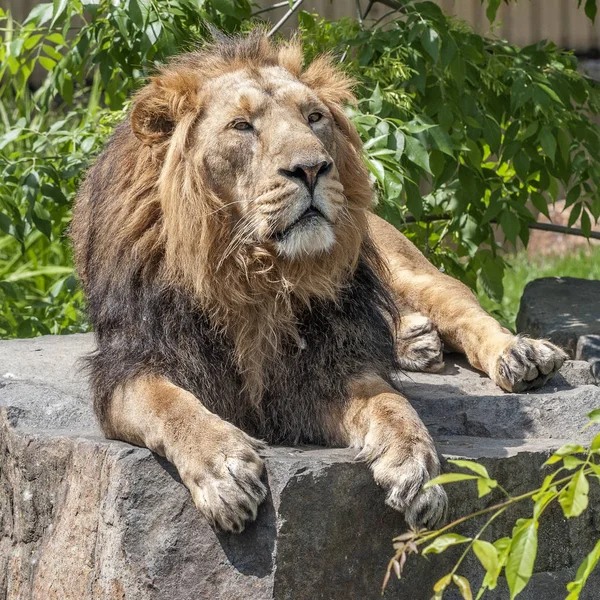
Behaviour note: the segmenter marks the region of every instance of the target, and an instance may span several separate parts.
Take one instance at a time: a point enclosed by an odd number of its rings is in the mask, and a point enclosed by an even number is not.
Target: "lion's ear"
[[[136,97],[130,117],[132,129],[135,135],[146,145],[153,145],[166,140],[174,130],[178,122],[186,115],[198,107],[198,80],[192,71],[175,71],[165,73],[152,79],[151,83],[139,91]]]
[[[313,61],[300,77],[301,81],[313,89],[329,109],[339,129],[355,148],[360,149],[362,143],[355,128],[344,112],[344,104],[356,104],[356,100],[352,92],[355,82],[342,72],[335,64],[332,56],[324,55]]]

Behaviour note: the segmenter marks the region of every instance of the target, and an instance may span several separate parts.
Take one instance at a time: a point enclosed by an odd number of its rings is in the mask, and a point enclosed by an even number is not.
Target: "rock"
[[[354,452],[344,449],[270,447],[266,454],[269,494],[256,522],[240,535],[216,533],[200,517],[172,465],[143,448],[103,439],[93,419],[85,376],[76,366],[80,357],[92,348],[91,336],[75,335],[0,342],[0,598],[44,600],[267,600],[366,600],[378,598],[386,564],[393,552],[391,539],[406,529],[401,516],[384,505],[384,493],[374,483],[366,465],[354,461]],[[512,495],[525,492],[541,481],[541,465],[549,454],[568,439],[586,443],[595,432],[580,432],[585,413],[600,406],[600,388],[586,384],[581,363],[573,363],[536,394],[505,394],[459,358],[450,356],[446,371],[440,375],[403,374],[397,380],[431,429],[444,456],[478,458]],[[560,507],[551,506],[539,529],[540,545],[532,585],[518,597],[527,600],[562,600],[580,562],[600,535],[600,498],[597,485],[592,485],[589,510],[582,519],[564,520]],[[432,584],[452,567],[462,549],[426,560],[411,556],[401,582],[391,579],[385,598],[430,599]],[[500,491],[479,500],[473,484],[448,485],[451,519],[500,500]],[[506,534],[517,516],[526,516],[532,505],[525,504],[501,516],[488,530],[493,538]],[[460,571],[476,584],[483,575],[475,557],[468,557]],[[592,574],[582,599],[592,599],[600,577]],[[504,582],[488,598],[500,600],[509,597]],[[473,534],[478,523],[472,522],[459,531],[465,535]],[[443,596],[451,600],[459,597],[453,590]]]
[[[578,340],[576,351],[576,359],[583,360],[590,362],[590,373],[594,379],[595,383],[600,385],[600,335],[583,335]]]
[[[600,335],[584,335],[579,338],[576,349],[576,360],[583,360],[591,362],[596,360],[600,360]]]
[[[589,280],[567,277],[550,277],[535,280],[527,284],[523,294],[516,322],[517,331],[529,334],[533,337],[544,337],[559,345],[569,352],[571,357],[575,356],[578,339],[583,335],[600,334],[600,281]]]

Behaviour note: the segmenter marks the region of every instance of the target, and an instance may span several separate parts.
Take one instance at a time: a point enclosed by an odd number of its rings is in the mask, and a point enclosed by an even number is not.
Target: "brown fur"
[[[538,385],[561,365],[563,354],[549,343],[513,337],[487,315],[463,285],[439,273],[399,232],[367,211],[373,199],[368,173],[360,159],[361,142],[342,105],[352,101],[351,82],[324,56],[304,69],[299,43],[272,44],[259,32],[179,57],[163,69],[136,96],[129,122],[121,125],[89,173],[77,199],[72,230],[77,263],[98,337],[98,352],[90,359],[96,411],[106,435],[145,446],[173,461],[202,514],[224,529],[240,531],[253,518],[266,492],[261,477],[260,443],[250,434],[275,442],[342,444],[360,447],[378,482],[388,489],[388,504],[405,512],[409,525],[433,525],[445,512],[446,497],[439,485],[423,490],[423,484],[440,470],[432,438],[406,399],[395,391],[388,378],[398,362],[408,369],[437,370],[443,367],[440,336],[507,390]],[[392,335],[398,311],[404,314],[395,345]]]
[[[408,369],[438,371],[441,366],[441,347],[438,340],[431,336],[432,325],[448,348],[465,353],[472,365],[488,374],[495,383],[507,391],[516,392],[541,386],[559,369],[566,358],[566,354],[559,348],[544,340],[533,340],[513,335],[482,309],[471,290],[460,282],[440,272],[402,235],[392,225],[370,213],[369,218],[369,232],[386,261],[390,278],[389,283],[403,311],[412,314],[404,322],[399,336],[404,356],[411,353],[411,346],[421,345],[421,363],[417,360],[402,365]],[[410,327],[416,316],[421,335],[411,336]]]
[[[252,53],[227,60],[219,50],[209,48],[177,58],[137,94],[131,117],[133,132],[146,145],[141,148],[134,137],[126,139],[115,150],[121,160],[112,176],[114,189],[110,191],[122,200],[109,206],[103,216],[107,225],[101,255],[108,268],[104,276],[112,277],[125,248],[133,247],[138,254],[147,257],[148,268],[160,268],[162,279],[169,285],[184,286],[193,292],[201,309],[235,338],[236,354],[254,399],[259,398],[263,388],[261,375],[264,363],[277,354],[283,337],[295,334],[295,312],[299,305],[309,306],[316,299],[335,299],[345,278],[355,267],[366,231],[366,208],[372,203],[372,193],[365,168],[360,160],[360,139],[341,109],[343,102],[352,101],[351,81],[334,68],[329,57],[321,57],[302,72],[302,47],[296,42],[277,47],[261,37]],[[206,106],[202,103],[212,101],[206,84],[226,73],[280,65],[315,91],[332,113],[338,127],[333,130],[337,152],[335,162],[347,201],[345,216],[349,225],[340,230],[333,252],[320,255],[308,262],[280,260],[268,244],[238,249],[233,241],[238,233],[226,209],[229,200],[212,192],[194,163],[184,158],[194,144],[194,126]],[[76,262],[85,281],[87,268],[86,246],[88,237],[85,215],[89,191],[84,187],[77,204],[73,228]]]

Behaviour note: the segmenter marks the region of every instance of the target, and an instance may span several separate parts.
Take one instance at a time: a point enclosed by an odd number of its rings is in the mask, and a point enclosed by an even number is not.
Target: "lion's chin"
[[[332,225],[322,218],[315,218],[305,222],[299,223],[287,232],[276,243],[276,250],[280,256],[293,260],[299,260],[328,252],[333,248],[335,241],[335,235]]]

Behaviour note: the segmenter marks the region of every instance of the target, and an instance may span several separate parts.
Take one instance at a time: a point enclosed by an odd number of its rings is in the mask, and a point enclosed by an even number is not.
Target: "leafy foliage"
[[[472,550],[486,573],[476,598],[481,598],[487,590],[494,590],[502,573],[506,579],[512,600],[525,588],[531,578],[538,549],[538,528],[541,517],[551,504],[557,502],[566,518],[577,518],[587,510],[590,480],[600,480],[600,433],[597,433],[587,449],[578,444],[567,444],[556,450],[543,466],[553,468],[537,489],[512,497],[496,480],[492,479],[484,466],[474,461],[466,460],[448,460],[454,465],[466,471],[445,473],[427,483],[426,487],[438,484],[444,485],[459,481],[476,480],[480,499],[497,487],[506,496],[506,500],[459,519],[435,531],[410,531],[394,540],[395,555],[390,562],[384,582],[385,589],[392,570],[400,577],[409,554],[438,554],[455,545],[465,545],[465,549],[453,569],[433,586],[433,600],[440,600],[445,590],[454,582],[464,599],[473,598],[469,582],[457,572],[468,553]],[[531,502],[531,518],[517,519],[510,537],[503,537],[491,542],[481,538],[490,524],[508,509],[522,502]],[[600,541],[581,563],[574,580],[567,585],[567,600],[577,600],[589,576],[600,560]],[[451,531],[471,518],[491,515],[473,538],[466,537]],[[587,427],[600,424],[600,408],[589,413]]]
[[[301,26],[318,51],[332,45],[345,57],[344,64],[359,81],[360,103],[352,114],[366,145],[366,161],[379,186],[379,213],[399,227],[440,267],[498,302],[502,297],[504,264],[500,252],[498,228],[509,242],[528,244],[529,224],[567,189],[567,207],[572,207],[570,225],[580,216],[587,235],[600,214],[600,169],[595,158],[600,147],[600,131],[588,115],[599,111],[600,97],[596,84],[578,73],[576,58],[547,42],[521,49],[500,40],[481,38],[463,24],[446,17],[433,3],[407,3],[403,16],[385,25],[366,28],[355,21],[328,23],[304,17]]]
[[[73,198],[81,175],[117,123],[125,117],[128,96],[154,66],[176,52],[187,49],[202,36],[204,24],[209,23],[226,30],[239,29],[250,15],[251,7],[247,0],[170,0],[163,2],[136,0],[114,3],[109,0],[75,0],[40,4],[34,8],[23,24],[15,23],[10,14],[0,9],[0,231],[0,337],[22,337],[50,333],[68,333],[87,330],[89,326],[82,310],[83,299],[74,277],[67,232]],[[36,70],[45,74],[40,87],[34,93],[30,85]]]
[[[331,50],[343,57],[342,65],[358,80],[359,105],[349,110],[365,142],[365,159],[379,190],[379,213],[405,231],[434,263],[496,301],[501,300],[503,268],[497,228],[511,241],[527,242],[529,222],[565,189],[573,220],[580,216],[584,231],[600,216],[599,171],[592,158],[600,148],[600,133],[587,114],[598,111],[599,97],[595,84],[578,73],[575,58],[546,42],[521,50],[499,40],[479,37],[467,26],[446,16],[432,3],[406,2],[390,23],[347,20],[328,22],[304,12],[299,15],[308,55]],[[82,299],[75,284],[66,234],[72,200],[82,172],[117,122],[125,117],[128,96],[151,70],[170,55],[190,47],[205,35],[204,22],[231,32],[249,26],[252,6],[248,0],[129,0],[117,4],[108,0],[78,0],[37,5],[21,26],[1,11],[2,37],[0,48],[0,228],[4,234],[0,243],[0,337],[83,331],[89,327],[81,311]],[[29,85],[36,70],[46,72],[40,88],[33,93]]]

